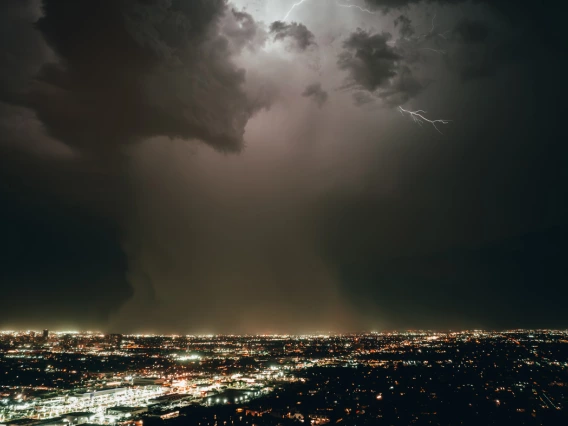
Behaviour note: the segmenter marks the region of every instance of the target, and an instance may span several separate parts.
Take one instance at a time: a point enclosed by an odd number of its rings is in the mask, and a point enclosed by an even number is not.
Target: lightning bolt
[[[438,14],[434,14],[434,15],[431,22],[431,28],[429,32],[421,34],[418,38],[418,40],[425,38],[434,34],[435,27],[435,20]],[[450,31],[451,30],[447,30],[442,33],[438,33],[434,35],[436,35],[446,40],[447,40],[447,35]]]
[[[441,119],[431,120],[423,116],[428,112],[422,110],[410,111],[403,108],[400,105],[398,108],[403,116],[405,112],[412,118],[414,122],[421,126],[426,122],[431,124],[440,134],[443,134],[436,125],[438,124],[447,124],[451,122],[451,120],[447,120]]]
[[[425,41],[432,37],[436,37],[437,36],[447,41],[447,34],[450,33],[450,29],[441,33],[435,33],[434,31],[436,27],[435,24],[435,20],[438,14],[434,14],[432,18],[430,31],[420,35],[414,39],[418,42]],[[420,50],[428,50],[440,54],[444,55],[447,53],[445,50],[428,47],[421,47]]]
[[[352,4],[342,4],[337,0],[336,3],[337,6],[347,8],[355,8],[361,11],[362,12],[371,14],[375,14],[376,13],[368,9],[366,9],[358,5]]]
[[[446,54],[446,51],[444,50],[431,48],[427,47],[419,48],[422,50],[428,50],[441,54]]]
[[[345,4],[339,3],[339,0],[336,0],[336,5],[340,7],[349,8],[355,8],[361,11],[362,12],[371,14],[375,14],[376,13],[370,10],[354,4]],[[301,0],[296,3],[292,4],[292,5],[282,20],[282,21],[286,21],[289,17],[289,16],[295,8],[299,6],[309,0]]]
[[[431,27],[430,33],[432,33],[435,28],[434,22],[437,16],[436,12],[432,18]]]
[[[282,21],[286,21],[293,10],[298,6],[309,0],[301,0],[298,2],[293,4],[286,14],[282,20]]]

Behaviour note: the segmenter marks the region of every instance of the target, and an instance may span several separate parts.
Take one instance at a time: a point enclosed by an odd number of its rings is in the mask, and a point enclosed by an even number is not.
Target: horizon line
[[[568,333],[568,328],[564,329],[560,328],[521,328],[499,329],[486,329],[477,328],[473,329],[458,329],[454,330],[450,329],[445,330],[429,329],[403,329],[372,331],[332,332],[286,333],[179,333],[132,332],[120,332],[116,331],[108,332],[96,330],[27,329],[14,329],[0,330],[0,334],[20,334],[41,333],[45,330],[57,335],[74,334],[82,335],[86,334],[95,335],[107,335],[120,334],[124,336],[145,337],[256,337],[318,337],[362,336],[396,334],[422,333],[439,334],[484,333],[538,332],[557,332]]]

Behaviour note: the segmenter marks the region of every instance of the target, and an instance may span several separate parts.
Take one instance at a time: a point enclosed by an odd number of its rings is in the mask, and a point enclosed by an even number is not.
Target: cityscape
[[[568,147],[565,122],[568,88],[565,0],[0,0],[0,426],[568,426]]]
[[[65,426],[83,424],[114,425],[286,425],[299,424],[378,425],[433,425],[440,424],[489,425],[527,425],[568,424],[568,331],[534,330],[438,332],[420,331],[335,335],[225,335],[127,335],[90,332],[54,332],[44,331],[0,332],[0,424],[24,426]]]

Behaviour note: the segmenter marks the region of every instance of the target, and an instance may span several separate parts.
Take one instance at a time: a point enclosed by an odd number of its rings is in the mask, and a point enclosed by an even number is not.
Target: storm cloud
[[[301,51],[304,51],[311,47],[316,46],[314,34],[304,25],[295,22],[287,23],[280,21],[275,21],[270,26],[270,32],[273,36],[274,40],[283,40],[290,39],[293,47]]]
[[[517,34],[507,37],[499,37],[496,30],[490,27],[488,23],[484,21],[462,18],[455,26],[451,32],[452,44],[450,52],[446,60],[447,64],[460,75],[464,81],[486,78],[493,75],[502,67],[520,59],[519,45],[525,45],[526,41],[521,40]]]
[[[308,85],[302,94],[305,97],[312,98],[320,108],[325,104],[328,98],[328,94],[322,87],[320,83],[315,83]]]
[[[408,38],[414,35],[414,29],[412,25],[412,21],[405,15],[400,15],[399,17],[394,20],[394,23],[395,27],[400,27],[399,30],[399,34],[404,38]]]
[[[338,64],[339,68],[348,72],[346,87],[352,89],[365,90],[392,104],[400,104],[415,96],[422,90],[423,86],[413,74],[411,68],[405,63],[403,55],[397,48],[388,44],[392,37],[389,33],[382,33],[372,34],[366,31],[359,29],[347,38],[343,44],[343,51],[338,58]]]
[[[0,174],[2,289],[11,302],[0,314],[0,324],[13,327],[86,327],[121,332],[320,332],[399,328],[515,327],[520,326],[566,327],[568,321],[558,301],[565,300],[565,267],[568,207],[567,149],[560,120],[550,119],[564,105],[559,13],[532,3],[505,1],[359,1],[386,13],[369,14],[329,2],[308,1],[294,8],[290,21],[280,21],[295,1],[273,1],[251,6],[247,0],[13,1],[1,3]],[[406,109],[422,109],[428,117],[452,120],[441,135],[429,126],[421,127],[392,107],[404,104]]]
[[[269,95],[246,86],[246,72],[234,64],[233,57],[247,47],[252,48],[263,44],[263,34],[249,14],[229,8],[225,1],[172,2],[168,1],[26,1],[7,1],[1,5],[2,34],[0,53],[5,60],[1,69],[0,97],[1,203],[7,206],[4,225],[10,223],[10,238],[3,239],[2,256],[14,266],[3,275],[16,292],[28,286],[39,285],[44,293],[56,282],[60,288],[52,308],[56,308],[89,286],[97,286],[97,280],[107,280],[101,285],[115,285],[117,293],[112,303],[103,302],[101,293],[95,293],[96,304],[89,315],[76,320],[80,324],[105,323],[109,310],[115,309],[133,290],[126,276],[128,266],[124,259],[124,223],[133,207],[129,193],[130,177],[124,172],[129,157],[123,148],[154,135],[203,141],[219,151],[241,151],[245,125],[255,112],[270,105]],[[88,277],[79,271],[90,269],[77,266],[89,262],[98,263],[102,275]],[[17,276],[22,264],[37,265],[23,281]],[[27,228],[29,233],[22,232],[22,245],[32,247],[26,252],[18,251],[15,235]],[[40,268],[47,258],[44,250],[51,245],[50,267]],[[77,268],[67,266],[74,246]],[[59,317],[55,322],[69,324],[68,318]],[[96,242],[97,235],[105,236],[105,242]],[[53,232],[45,231],[50,222]],[[108,258],[103,251],[114,254]]]
[[[50,134],[69,145],[93,151],[158,135],[202,140],[221,150],[237,151],[241,148],[245,125],[252,115],[265,105],[256,103],[244,92],[245,72],[232,62],[230,44],[220,33],[220,22],[223,15],[231,12],[224,1],[169,2],[156,0],[151,2],[107,1],[76,2],[72,1],[46,1],[43,6],[44,14],[37,23],[38,29],[59,60],[44,64],[27,96],[21,103],[34,110],[46,126]],[[235,14],[236,20],[245,21],[246,28],[239,36],[244,40],[255,37],[254,23],[244,15]]]

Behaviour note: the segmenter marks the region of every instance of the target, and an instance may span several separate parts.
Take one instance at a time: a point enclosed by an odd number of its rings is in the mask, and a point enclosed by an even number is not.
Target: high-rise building
[[[49,336],[49,331],[48,329],[44,329],[43,332],[42,336],[44,340],[47,340]]]

